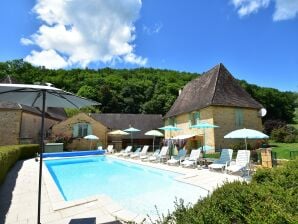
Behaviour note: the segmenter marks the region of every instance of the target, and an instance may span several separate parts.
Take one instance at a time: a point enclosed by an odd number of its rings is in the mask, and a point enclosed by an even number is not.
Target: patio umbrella
[[[116,131],[112,131],[107,134],[111,135],[126,135],[130,134],[121,130],[114,130]]]
[[[42,168],[42,164],[43,158],[42,154],[44,151],[44,143],[45,133],[44,129],[45,115],[45,108],[48,107],[74,108],[78,108],[93,105],[99,105],[99,103],[77,96],[73,94],[54,87],[39,85],[13,84],[0,84],[0,101],[5,101],[17,103],[33,107],[37,107],[41,108],[41,141],[41,145],[39,153],[40,158],[39,171],[38,201],[38,208],[37,223],[40,224],[41,197],[41,190]]]
[[[126,132],[130,132],[131,136],[131,144],[133,147],[133,132],[138,132],[141,130],[132,127],[131,125],[130,128],[123,130]]]
[[[160,128],[159,129],[167,131],[170,131],[170,146],[172,146],[172,131],[176,131],[181,130],[183,129],[176,127],[172,125],[168,125]],[[173,149],[170,149],[170,155],[169,155],[170,157],[172,153],[171,150]]]
[[[145,135],[152,136],[153,136],[153,152],[154,150],[154,144],[156,135],[158,137],[163,137],[164,135],[160,132],[156,130],[150,130],[151,131],[147,131],[145,134]]]
[[[198,124],[194,125],[191,126],[191,128],[203,129],[203,143],[202,150],[204,153],[205,142],[205,138],[206,134],[205,133],[205,129],[210,128],[218,128],[219,126],[211,124],[207,122],[199,122]]]
[[[88,135],[83,138],[89,140],[90,140],[90,145],[89,150],[91,150],[92,140],[98,140],[99,138],[97,136],[93,135]]]
[[[122,139],[120,136],[124,135],[128,135],[130,134],[121,130],[115,130],[107,133],[110,135],[112,135],[117,137],[117,140],[121,140],[121,141],[119,141],[115,142],[115,146],[117,150],[121,148],[122,146]],[[121,145],[119,145],[119,142],[121,142]],[[118,144],[116,143],[118,142]]]
[[[260,139],[269,138],[269,136],[261,132],[256,130],[243,128],[244,129],[241,129],[235,130],[231,132],[224,136],[224,138],[239,139],[244,139],[245,141],[245,146],[247,151],[247,139]]]

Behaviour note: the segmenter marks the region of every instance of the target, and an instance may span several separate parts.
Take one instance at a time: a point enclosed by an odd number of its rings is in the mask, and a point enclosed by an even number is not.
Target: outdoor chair
[[[129,151],[131,152],[125,152],[123,153],[123,157],[129,157],[133,155],[139,155],[139,154],[141,150],[140,146],[139,148],[138,148],[133,152]]]
[[[106,151],[106,152],[110,154],[114,153],[113,145],[108,145]]]
[[[150,156],[148,154],[140,156],[140,159],[143,161],[149,161],[149,158],[152,157],[157,157],[160,152],[160,149],[156,149],[158,150],[155,150],[153,154]]]
[[[167,155],[168,151],[168,146],[163,146],[158,155],[153,155],[148,158],[148,161],[153,162],[160,162],[164,160],[162,159],[165,159]]]
[[[169,160],[167,162],[168,165],[174,165],[181,164],[181,163],[185,158],[186,154],[186,150],[185,149],[181,149],[178,151],[178,155],[174,156],[171,156],[173,157]]]
[[[236,158],[236,161],[232,161],[228,167],[227,165],[226,171],[229,173],[233,173],[240,172],[244,174],[245,172],[248,168],[249,163],[250,159],[250,151],[246,150],[238,150]]]
[[[142,150],[137,153],[134,153],[130,155],[130,158],[141,158],[141,156],[145,156],[146,155],[149,148],[149,146],[148,145],[144,145],[142,149]]]
[[[214,161],[214,162],[207,167],[210,169],[221,169],[222,172],[230,163],[232,159],[233,150],[231,149],[222,149],[221,154],[219,159]]]
[[[128,146],[123,150],[122,150],[118,153],[114,154],[117,156],[123,156],[124,153],[130,153],[132,149],[132,146]]]
[[[192,167],[193,165],[194,169],[197,165],[197,161],[199,160],[200,154],[200,150],[198,149],[194,150],[192,150],[190,156],[185,158],[185,160],[180,164],[184,167]]]

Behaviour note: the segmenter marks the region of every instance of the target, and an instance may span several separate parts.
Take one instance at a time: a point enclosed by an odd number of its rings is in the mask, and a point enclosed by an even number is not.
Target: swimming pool
[[[44,161],[47,167],[61,193],[66,201],[83,198],[89,196],[103,194],[107,195],[125,208],[139,214],[144,214],[155,215],[156,211],[155,206],[157,206],[159,212],[165,213],[174,209],[174,204],[175,198],[181,198],[188,203],[195,203],[201,197],[207,196],[208,192],[198,187],[180,182],[174,179],[182,175],[177,173],[162,170],[132,163],[104,156],[93,156],[93,157],[62,159]]]

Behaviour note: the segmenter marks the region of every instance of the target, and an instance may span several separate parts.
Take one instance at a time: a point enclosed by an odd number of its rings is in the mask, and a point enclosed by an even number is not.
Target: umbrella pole
[[[39,160],[39,177],[38,194],[38,211],[37,220],[37,224],[40,224],[41,204],[41,193],[42,175],[42,169],[43,157],[42,153],[44,152],[44,129],[45,111],[46,91],[44,90],[42,90],[42,95],[43,99],[42,106],[42,111],[41,128],[41,137],[40,141]]]
[[[154,146],[155,136],[153,136],[153,153],[154,151]]]

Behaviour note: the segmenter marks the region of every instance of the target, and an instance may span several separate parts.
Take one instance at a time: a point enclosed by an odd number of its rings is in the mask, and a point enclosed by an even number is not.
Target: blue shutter
[[[243,127],[243,111],[240,109],[236,109],[235,112],[235,123],[237,128],[239,128]]]
[[[194,114],[194,118],[195,124],[198,124],[200,119],[200,112],[195,112]]]
[[[87,124],[87,135],[91,135],[92,133],[92,125],[91,124]]]
[[[79,132],[79,128],[78,124],[74,124],[73,127],[73,137],[78,137]]]

